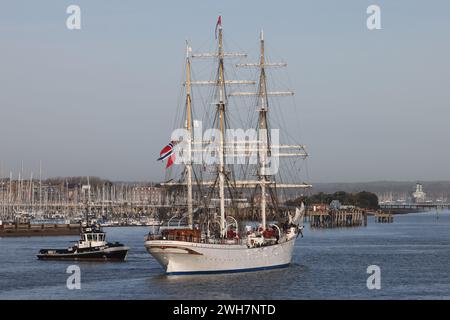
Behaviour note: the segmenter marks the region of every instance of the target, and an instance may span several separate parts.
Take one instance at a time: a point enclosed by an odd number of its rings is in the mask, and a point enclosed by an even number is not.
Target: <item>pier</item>
[[[318,211],[312,211],[307,214],[307,217],[309,220],[311,228],[326,228],[349,227],[356,227],[367,226],[367,216],[366,212],[362,210],[358,210],[346,211],[345,210],[333,211],[320,210]]]
[[[375,218],[375,222],[380,223],[393,223],[394,221],[394,215],[390,213],[380,212],[376,212],[374,216]]]
[[[6,237],[39,236],[55,236],[76,235],[80,235],[80,224],[21,224],[17,223],[15,224],[4,224],[0,225],[0,237]]]
[[[438,202],[426,202],[422,203],[416,203],[382,204],[379,205],[381,209],[395,214],[399,214],[417,212],[423,212],[433,210],[439,210],[450,209],[450,203]]]

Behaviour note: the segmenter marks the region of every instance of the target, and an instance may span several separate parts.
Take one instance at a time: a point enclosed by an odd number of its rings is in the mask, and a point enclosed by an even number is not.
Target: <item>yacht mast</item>
[[[222,26],[220,23],[219,28],[219,34],[218,38],[219,42],[218,48],[219,68],[218,77],[219,97],[219,101],[217,105],[219,118],[220,141],[219,152],[219,188],[220,210],[220,226],[221,236],[224,237],[226,232],[225,227],[225,196],[224,192],[225,184],[225,175],[224,152],[224,127],[225,123],[224,119],[225,113],[225,93],[224,70],[224,57],[222,35]]]
[[[34,194],[33,177],[33,172],[31,172],[31,174],[29,186],[29,198],[31,210],[31,214],[34,214]]]
[[[20,204],[22,201],[22,189],[21,174],[19,170],[18,182],[17,193],[17,197],[15,201],[15,203],[16,211],[20,211]]]
[[[1,201],[2,207],[2,213],[0,217],[0,220],[4,219],[5,215],[5,180],[3,176],[3,162],[1,162],[0,165],[0,173],[1,189],[2,197]]]
[[[187,175],[187,197],[188,219],[188,224],[191,229],[193,229],[193,208],[192,175],[192,150],[192,139],[191,100],[191,95],[190,60],[189,56],[190,48],[187,41],[186,44],[186,128],[188,132],[188,157],[186,165]]]
[[[38,208],[39,213],[41,213],[42,207],[42,161],[40,161],[39,166],[39,210]]]
[[[87,176],[87,188],[86,186],[87,192],[87,199],[86,216],[86,224],[88,227],[89,223],[89,218],[91,211],[90,204],[91,200],[90,195],[90,188],[91,188],[89,180],[89,176]]]
[[[13,207],[12,200],[12,172],[10,171],[9,179],[9,183],[8,200],[8,219],[9,217],[9,216],[13,210],[12,205]],[[13,215],[11,215],[11,218],[13,218]]]

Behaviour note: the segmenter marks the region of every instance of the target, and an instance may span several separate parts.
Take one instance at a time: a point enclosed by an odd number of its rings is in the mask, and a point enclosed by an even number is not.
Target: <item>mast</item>
[[[40,161],[39,166],[39,210],[38,210],[41,214],[42,208],[42,161]]]
[[[9,180],[9,184],[8,201],[8,218],[12,211],[12,173],[10,170]],[[12,218],[12,215],[11,216]]]
[[[259,186],[261,189],[261,194],[260,205],[262,228],[266,229],[266,210],[267,206],[266,193],[267,188],[275,185],[275,181],[269,177],[272,175],[267,171],[268,165],[269,157],[297,157],[306,158],[307,154],[303,145],[271,145],[270,136],[268,130],[267,114],[268,110],[268,96],[292,96],[294,93],[290,91],[267,91],[267,83],[265,69],[267,67],[286,67],[287,63],[267,63],[265,57],[264,36],[261,30],[260,37],[260,61],[256,63],[246,63],[236,64],[237,67],[255,67],[259,69],[259,86],[257,92],[233,92],[228,94],[228,96],[256,96],[259,104],[258,129],[258,145],[257,149],[258,161],[258,180],[244,182],[236,181],[236,184],[241,184],[242,186],[253,187]],[[300,184],[286,183],[276,185],[277,188],[311,188],[310,184],[304,182]]]
[[[258,94],[260,103],[258,126],[259,139],[260,143],[259,152],[259,175],[261,191],[261,197],[260,202],[262,226],[264,231],[266,228],[266,185],[267,177],[266,172],[267,158],[269,150],[268,145],[267,117],[267,109],[268,105],[267,100],[266,89],[265,62],[264,41],[263,32],[261,29],[260,38],[260,74]]]
[[[218,48],[219,68],[218,80],[219,94],[219,101],[217,105],[219,118],[220,141],[219,152],[219,188],[220,210],[220,226],[221,236],[224,237],[226,232],[225,227],[225,196],[224,192],[225,184],[225,175],[224,152],[224,129],[225,103],[224,99],[225,94],[224,69],[224,57],[222,35],[222,27],[220,23],[219,28],[219,38],[218,36],[219,44]]]
[[[105,214],[104,210],[105,211],[104,207],[105,197],[105,183],[103,183],[102,186],[102,198],[101,211],[103,216]]]
[[[0,166],[0,175],[1,189],[2,197],[1,201],[2,209],[2,213],[0,217],[0,220],[4,219],[5,210],[5,206],[4,201],[5,198],[4,193],[5,195],[4,187],[3,170],[3,164],[1,161]]]
[[[256,82],[252,80],[224,80],[224,57],[246,57],[247,54],[240,52],[224,52],[223,47],[223,41],[221,19],[220,15],[216,26],[218,33],[218,51],[206,53],[196,53],[187,55],[186,72],[186,77],[189,77],[186,82],[186,104],[188,121],[185,127],[190,126],[189,134],[192,138],[192,121],[189,117],[192,115],[191,108],[191,99],[190,90],[193,85],[201,86],[208,85],[212,85],[218,89],[218,97],[218,101],[214,103],[217,107],[217,112],[215,121],[220,133],[218,153],[219,155],[219,163],[217,167],[220,205],[220,213],[221,219],[220,223],[221,235],[225,236],[225,184],[227,179],[225,169],[225,155],[226,150],[225,141],[225,114],[226,94],[225,85],[254,85]],[[202,81],[191,81],[190,74],[191,58],[218,58],[219,62],[217,79]],[[189,171],[194,172],[189,167],[190,163],[186,163],[188,178],[181,182],[165,182],[160,184],[164,186],[188,186],[188,203],[191,199],[189,185],[192,185],[192,179],[189,178]],[[192,157],[192,153],[196,153],[206,151],[203,147],[197,148],[193,148],[194,141],[191,137],[191,143],[189,144],[190,160]],[[210,181],[196,181],[200,185],[209,185]],[[212,187],[217,188],[215,179]],[[192,49],[188,48],[189,52]]]
[[[22,204],[24,203],[25,197],[24,188],[25,190],[24,181],[24,162],[22,159],[21,164],[21,168],[20,177],[22,177],[18,180],[20,180],[20,192],[19,205],[18,203],[19,210],[22,210]]]
[[[1,219],[4,219],[5,215],[5,180],[3,176],[3,162],[1,162],[0,165],[0,175],[1,187],[2,197],[1,201],[2,207],[2,212]]]
[[[88,227],[89,223],[90,207],[90,187],[89,176],[87,176],[87,189],[86,187],[88,194],[87,199],[86,216],[86,224]]]
[[[192,131],[191,108],[191,93],[190,62],[189,53],[190,49],[187,40],[186,43],[186,128],[188,132],[188,160],[186,164],[187,176],[187,196],[188,218],[188,224],[191,229],[193,229],[193,208],[192,175],[192,156],[191,152],[192,146]]]
[[[30,191],[29,198],[31,209],[31,214],[35,213],[34,212],[34,195],[33,178],[33,172],[31,172],[30,182],[30,186],[29,193]]]
[[[19,171],[18,182],[17,193],[17,197],[15,201],[16,210],[20,210],[20,205],[22,197],[22,185],[21,178],[21,174]]]

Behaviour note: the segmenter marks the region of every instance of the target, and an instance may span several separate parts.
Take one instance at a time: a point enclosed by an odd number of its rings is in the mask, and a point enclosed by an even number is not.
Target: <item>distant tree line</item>
[[[373,193],[365,191],[360,192],[356,193],[348,193],[343,191],[339,191],[332,194],[329,194],[321,192],[310,196],[305,197],[301,197],[294,200],[290,200],[286,202],[287,205],[298,206],[303,202],[307,205],[318,204],[330,204],[332,200],[337,200],[343,205],[352,205],[360,208],[371,209],[379,209],[378,199],[377,195]]]
[[[50,178],[43,181],[44,184],[51,185],[63,185],[61,184],[77,185],[81,186],[82,185],[86,185],[88,181],[86,176],[82,177],[60,177]],[[102,179],[98,177],[89,177],[89,182],[92,187],[95,187],[103,185],[112,185],[112,181]]]

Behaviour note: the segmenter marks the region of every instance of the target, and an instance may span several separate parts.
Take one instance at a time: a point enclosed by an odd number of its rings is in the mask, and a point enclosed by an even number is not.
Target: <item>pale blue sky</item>
[[[160,180],[163,176],[163,166],[155,162],[155,158],[171,131],[180,89],[185,39],[190,39],[194,48],[214,40],[214,27],[218,13],[222,14],[228,44],[238,44],[239,49],[254,49],[260,28],[264,28],[268,45],[289,64],[289,73],[300,118],[287,119],[301,127],[301,138],[311,154],[308,164],[311,181],[424,180],[450,179],[450,3],[446,1],[371,0],[335,1],[120,1],[43,0],[37,1],[2,0],[0,8],[0,160],[7,170],[17,170],[22,159],[26,168],[36,171],[41,159],[46,176],[71,175],[94,175],[117,180]],[[79,4],[82,10],[82,31],[70,31],[65,28],[66,9],[69,4]],[[381,5],[382,31],[369,31],[366,27],[366,7],[371,4]]]

